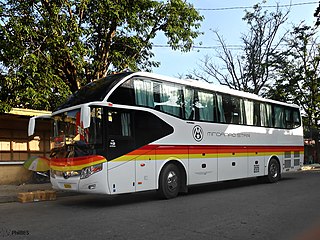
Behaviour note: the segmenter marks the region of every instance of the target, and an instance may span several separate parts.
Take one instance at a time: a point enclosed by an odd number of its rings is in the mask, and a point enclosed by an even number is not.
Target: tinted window
[[[196,97],[194,103],[194,108],[196,112],[196,120],[212,122],[216,121],[215,120],[215,107],[216,105],[215,94],[208,92],[200,90],[199,89],[196,93]]]
[[[297,109],[290,108],[286,108],[285,111],[285,122],[286,128],[296,128],[300,126],[301,124],[299,112]]]
[[[277,128],[284,128],[285,126],[285,116],[284,107],[277,105],[275,105],[273,109],[274,109],[274,127]]]
[[[260,116],[261,126],[267,127],[271,127],[273,126],[272,119],[272,106],[270,104],[264,103],[260,103]]]
[[[220,122],[230,123],[237,124],[243,124],[244,122],[244,112],[243,114],[244,108],[244,104],[242,99],[234,96],[223,94],[219,94],[218,93],[217,98],[219,117]]]
[[[184,109],[185,119],[190,120],[195,120],[195,113],[194,98],[195,93],[194,89],[189,88],[185,88],[184,91]]]
[[[133,82],[131,81],[126,81],[126,82],[116,89],[107,100],[108,102],[120,104],[129,105],[135,105],[134,97]]]
[[[183,88],[179,85],[167,83],[159,83],[155,82],[153,83],[154,95],[154,101],[155,109],[159,110],[168,114],[176,116],[180,118],[183,118]]]
[[[297,109],[293,109],[293,128],[296,128],[301,126],[301,122],[300,115],[299,111]]]
[[[122,104],[149,107],[183,119],[200,121],[226,123],[231,124],[244,124],[254,126],[284,128],[294,128],[301,125],[299,110],[292,108],[284,107],[280,105],[272,104],[225,94],[212,92],[171,83],[158,81],[151,79],[137,77],[127,81],[112,94],[109,101]]]
[[[252,100],[244,99],[244,108],[246,123],[248,125],[254,125],[254,121],[255,117],[254,112],[254,102]]]
[[[184,113],[183,109],[184,105],[183,94],[183,87],[177,84],[169,83],[165,83],[158,81],[154,81],[150,79],[140,78],[142,79],[136,78],[129,80],[123,84],[113,93],[108,101],[115,103],[148,107],[153,108],[158,110],[180,118],[184,118]]]
[[[129,152],[135,150],[135,143],[133,135],[133,120],[131,111],[127,111],[120,109],[109,109],[104,117],[106,118],[106,132],[107,160],[111,160],[124,155]]]
[[[107,77],[94,81],[83,87],[75,93],[72,95],[70,97],[63,105],[59,106],[56,110],[58,110],[69,107],[85,103],[96,101],[102,101],[110,90],[111,90],[113,86],[125,77],[132,73],[128,72],[124,72],[126,73],[121,73],[107,76]]]
[[[128,112],[113,111],[109,110],[111,111],[108,111],[107,121],[108,127],[108,134],[112,136],[114,135],[117,136],[129,137],[133,134],[131,134],[132,130],[132,126],[131,122],[132,122],[130,115]]]

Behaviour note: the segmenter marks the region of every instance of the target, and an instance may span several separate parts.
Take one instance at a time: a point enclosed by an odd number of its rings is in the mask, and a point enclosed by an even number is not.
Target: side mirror
[[[36,119],[40,118],[45,119],[50,119],[51,117],[51,115],[43,115],[39,116],[36,116],[29,119],[28,132],[28,136],[32,136],[34,134],[36,122]]]
[[[90,127],[91,115],[91,108],[88,106],[82,106],[81,109],[81,114],[80,121],[82,122],[84,130],[85,129]]]
[[[35,126],[35,118],[37,117],[33,117],[29,119],[28,130],[28,136],[32,136],[34,134]]]

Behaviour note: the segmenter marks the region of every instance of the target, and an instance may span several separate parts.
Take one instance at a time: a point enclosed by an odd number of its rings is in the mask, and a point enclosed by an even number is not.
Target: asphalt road
[[[94,195],[83,195],[60,198],[54,201],[31,203],[8,203],[0,204],[0,240],[25,239],[124,239],[132,240],[153,239],[193,239],[197,240],[206,239],[228,240],[233,239],[278,239],[307,239],[308,235],[313,234],[319,238],[312,237],[309,239],[320,239],[320,232],[316,233],[320,228],[320,170],[286,174],[281,181],[275,184],[263,184],[254,179],[241,180],[194,187],[190,189],[189,193],[170,200],[159,200],[155,192],[122,195],[113,197]]]

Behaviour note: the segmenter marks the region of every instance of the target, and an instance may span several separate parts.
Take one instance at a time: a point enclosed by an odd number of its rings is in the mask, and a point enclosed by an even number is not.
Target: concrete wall
[[[28,182],[31,180],[32,172],[26,169],[21,165],[1,165],[0,168],[0,185],[4,185],[15,184],[17,185]]]

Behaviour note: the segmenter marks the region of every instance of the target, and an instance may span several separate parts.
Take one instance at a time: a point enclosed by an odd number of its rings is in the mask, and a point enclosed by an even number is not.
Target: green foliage
[[[58,0],[35,0],[31,1],[19,0],[8,0],[0,2],[0,72],[1,88],[0,99],[1,103],[0,112],[8,109],[13,106],[52,110],[71,93],[76,91],[82,86],[113,71],[118,71],[128,68],[135,70],[151,71],[153,67],[158,67],[159,63],[151,60],[153,56],[151,41],[160,31],[166,36],[171,47],[176,50],[189,51],[195,38],[200,34],[198,30],[203,17],[189,4],[182,0],[155,1],[151,0],[74,0],[70,1]]]
[[[306,116],[306,120],[305,125],[309,127],[316,127],[319,125],[320,115],[320,55],[320,49],[316,37],[316,29],[312,29],[311,27],[304,25],[299,25],[301,26],[294,27],[290,34],[286,40],[288,48],[279,55],[281,59],[278,66],[279,77],[276,82],[273,88],[269,93],[269,96],[275,99],[295,103],[301,106]]]

